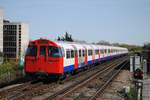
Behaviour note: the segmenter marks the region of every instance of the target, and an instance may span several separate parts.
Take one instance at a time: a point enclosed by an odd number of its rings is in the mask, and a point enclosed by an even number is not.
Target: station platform
[[[142,100],[150,100],[150,75],[146,74],[144,74],[143,86],[142,93]]]

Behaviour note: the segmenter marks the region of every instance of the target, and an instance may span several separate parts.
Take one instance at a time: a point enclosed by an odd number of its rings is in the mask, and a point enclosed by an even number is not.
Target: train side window
[[[105,49],[105,53],[107,53],[107,49]]]
[[[103,54],[103,50],[101,49],[100,48],[100,53]]]
[[[79,50],[79,57],[81,57],[81,50]]]
[[[66,58],[69,59],[70,57],[70,50],[67,50],[66,53]]]
[[[95,51],[96,56],[97,55],[99,54],[99,50],[97,48]]]
[[[108,53],[110,53],[110,49],[108,49]]]
[[[63,47],[60,48],[60,49],[62,53],[62,57],[65,57],[65,51]]]
[[[91,56],[92,54],[92,50],[88,50],[88,55]]]
[[[87,56],[87,48],[85,51],[85,56]]]
[[[46,56],[46,47],[45,46],[41,46],[40,49],[40,55],[42,56]]]
[[[90,56],[90,50],[88,50],[88,56]]]
[[[74,58],[74,52],[75,51],[71,50],[71,58]]]
[[[95,53],[93,52],[95,51],[91,50],[91,56]]]
[[[85,54],[85,50],[82,50],[82,55],[84,58]]]

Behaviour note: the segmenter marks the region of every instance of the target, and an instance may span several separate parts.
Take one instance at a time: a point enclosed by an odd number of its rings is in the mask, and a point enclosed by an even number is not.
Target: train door
[[[25,61],[25,71],[30,71],[35,72],[37,69],[38,68],[33,66],[37,66],[37,60],[36,62],[37,58],[38,54],[37,56],[38,48],[36,45],[31,45],[29,46],[28,47],[26,52]]]
[[[86,66],[88,63],[87,58],[88,60],[87,55],[87,49],[84,45],[85,50],[84,53],[84,62]]]
[[[99,60],[98,60],[100,63],[100,49],[98,47],[98,56]]]
[[[87,65],[88,64],[88,60],[87,49],[85,49],[85,64]]]
[[[46,60],[46,66],[45,67],[48,73],[56,73],[54,74],[58,73],[61,74],[59,73],[63,73],[64,69],[64,56],[63,58],[64,54],[64,49],[59,47],[51,46],[49,45],[47,48],[47,60],[46,58],[47,62]]]
[[[105,52],[104,54],[105,50],[106,49],[102,49],[103,59],[105,56]]]
[[[76,70],[78,67],[78,53],[76,49],[75,51],[75,61],[74,59],[75,63],[75,66],[74,66]]]
[[[73,47],[75,52],[74,53],[74,69],[77,69],[78,67],[78,52],[77,48],[73,45],[71,46]]]
[[[95,49],[93,47],[92,52],[92,60],[94,64],[95,62]]]
[[[78,61],[79,67],[83,67],[84,63],[84,58],[83,55],[84,57],[83,53],[84,55],[84,50],[79,49]]]
[[[46,46],[40,46],[39,51],[39,57],[38,58],[39,62],[38,60],[39,64],[37,65],[38,67],[38,71],[44,71],[46,66],[46,54],[47,50],[46,52]]]

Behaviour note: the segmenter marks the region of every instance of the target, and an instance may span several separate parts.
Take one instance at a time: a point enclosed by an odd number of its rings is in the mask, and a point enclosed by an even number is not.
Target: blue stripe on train
[[[68,65],[70,66],[65,66],[64,69],[65,74],[66,72],[70,72],[74,70],[74,65]]]
[[[93,64],[93,60],[91,60],[89,61],[88,62],[89,65]]]
[[[66,72],[70,72],[74,70],[74,65],[68,65],[70,66],[65,66],[64,69],[65,74]],[[101,62],[108,60],[109,60],[115,57],[119,56],[121,55],[116,55],[114,56],[110,56],[102,58],[100,58],[100,61]],[[81,68],[85,66],[85,64],[83,63],[79,65],[78,68]],[[89,62],[88,60],[88,65],[94,64],[93,63],[93,60],[90,60]],[[94,63],[97,63],[99,60],[99,59],[95,59],[97,60],[94,60]]]

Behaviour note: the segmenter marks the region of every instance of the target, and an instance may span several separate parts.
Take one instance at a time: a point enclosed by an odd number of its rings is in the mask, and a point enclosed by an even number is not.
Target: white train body
[[[75,69],[71,67],[74,67],[76,61],[75,60],[75,56],[72,56],[75,52],[74,53],[75,49],[78,53],[77,55],[78,57],[77,56],[78,64],[78,68],[83,67],[87,66],[85,65],[90,65],[96,63],[98,63],[104,61],[109,60],[115,57],[127,54],[128,53],[128,49],[126,48],[110,46],[100,45],[86,44],[82,43],[80,44],[81,43],[69,42],[56,42],[58,46],[59,44],[64,50],[64,65],[62,65],[66,68],[64,68],[64,72],[66,72],[74,70]],[[84,62],[86,62],[85,58],[86,60],[85,56],[87,56],[87,63]],[[90,54],[91,52],[92,49],[92,54]],[[80,52],[81,50],[81,54]]]

